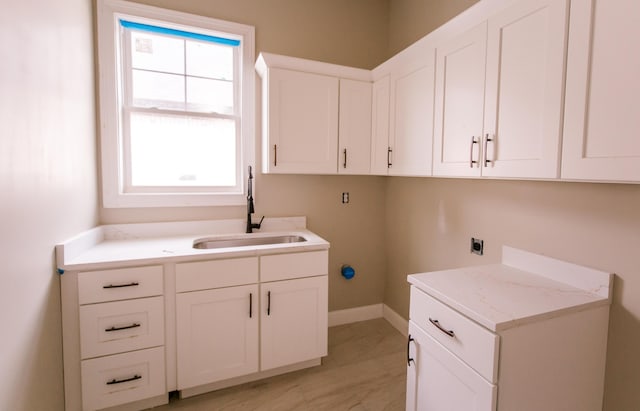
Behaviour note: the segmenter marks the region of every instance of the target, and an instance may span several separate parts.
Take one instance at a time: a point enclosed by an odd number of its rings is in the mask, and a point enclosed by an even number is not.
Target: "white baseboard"
[[[408,336],[408,321],[386,305],[384,304],[375,304],[373,305],[356,307],[354,308],[339,310],[329,312],[328,321],[329,327],[363,321],[379,318],[383,318],[387,321],[403,335]]]
[[[407,337],[408,335],[408,321],[403,318],[403,317],[386,305],[383,305],[383,316],[385,320],[386,320],[404,336]]]
[[[383,317],[383,304],[375,304],[373,305],[363,306],[347,309],[333,311],[329,312],[328,319],[328,323],[329,327],[374,319]]]

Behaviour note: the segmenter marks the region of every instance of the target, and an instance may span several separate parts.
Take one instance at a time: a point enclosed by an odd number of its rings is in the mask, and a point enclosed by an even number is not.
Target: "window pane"
[[[181,75],[167,74],[137,70],[132,70],[132,85],[133,105],[140,107],[156,107],[161,108],[184,109],[184,77]]]
[[[222,186],[231,187],[236,185],[236,140],[235,121],[227,119],[216,119],[189,117],[180,117],[141,113],[131,113],[131,173],[133,186],[181,186],[188,187],[211,186]]]
[[[187,77],[187,106],[189,110],[213,112],[228,114],[233,114],[233,83],[226,81],[213,80],[193,77]]]
[[[184,74],[184,40],[141,32],[131,31],[131,44],[132,66],[134,68],[178,74]]]
[[[186,63],[187,75],[203,77],[216,79],[233,80],[233,48],[229,46],[221,45],[213,43],[206,43],[188,40],[186,43]]]

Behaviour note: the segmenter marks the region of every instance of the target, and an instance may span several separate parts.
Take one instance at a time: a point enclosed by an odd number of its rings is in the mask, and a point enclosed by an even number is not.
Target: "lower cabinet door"
[[[414,323],[410,321],[409,326],[409,338],[407,352],[407,388],[406,409],[420,411],[496,411],[497,387],[486,380],[457,357],[446,349]]]
[[[258,285],[248,285],[227,288],[181,293],[176,295],[177,317],[177,379],[178,389],[189,388],[256,372],[258,371]]]
[[[327,355],[328,282],[327,276],[319,276],[292,280],[270,282],[261,284],[261,370],[267,370],[318,358]]]
[[[81,362],[82,386],[82,402],[84,410],[96,410],[145,399],[166,394],[165,353],[163,346],[154,348],[86,360]]]

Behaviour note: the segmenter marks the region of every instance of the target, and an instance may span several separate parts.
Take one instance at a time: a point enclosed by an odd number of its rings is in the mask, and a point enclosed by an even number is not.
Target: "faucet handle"
[[[265,217],[264,215],[263,215],[260,220],[259,223],[255,224],[255,228],[260,229],[261,227],[261,225]]]

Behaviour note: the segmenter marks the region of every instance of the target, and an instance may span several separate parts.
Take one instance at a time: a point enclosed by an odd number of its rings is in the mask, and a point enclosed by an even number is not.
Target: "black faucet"
[[[252,182],[253,178],[252,171],[252,167],[249,165],[248,189],[247,200],[247,216],[246,233],[252,233],[254,228],[259,230],[263,221],[265,217],[263,215],[259,223],[252,223],[251,216],[254,212],[254,204],[252,192]]]

